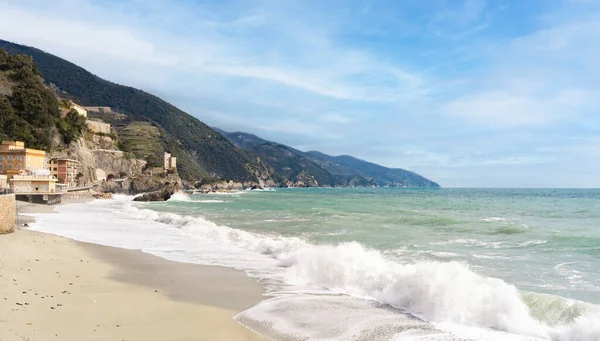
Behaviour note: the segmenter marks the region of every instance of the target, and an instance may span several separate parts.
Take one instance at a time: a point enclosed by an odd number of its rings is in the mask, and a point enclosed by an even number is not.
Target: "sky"
[[[0,38],[39,48],[68,60],[108,80],[146,90],[166,100],[208,124],[229,131],[244,131],[303,150],[317,150],[333,155],[348,154],[387,166],[413,170],[448,187],[600,187],[600,0],[238,0],[3,0],[0,4]]]

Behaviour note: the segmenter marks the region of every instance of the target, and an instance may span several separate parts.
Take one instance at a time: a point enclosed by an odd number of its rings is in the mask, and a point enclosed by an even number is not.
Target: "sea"
[[[303,188],[192,195],[177,193],[166,203],[138,203],[125,196],[57,207],[58,214],[38,214],[32,229],[64,236],[77,240],[142,251],[174,261],[230,267],[244,271],[266,286],[265,300],[235,317],[239,323],[274,340],[393,340],[555,340],[559,341],[600,340],[600,189],[450,189],[348,188]]]

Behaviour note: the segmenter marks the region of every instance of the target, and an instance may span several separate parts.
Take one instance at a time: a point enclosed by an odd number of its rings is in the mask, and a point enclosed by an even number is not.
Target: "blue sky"
[[[161,97],[211,125],[230,131],[240,130],[305,150],[315,149],[332,154],[349,154],[388,166],[412,169],[448,187],[600,187],[600,10],[599,0],[466,0],[462,1],[422,0],[337,0],[330,1],[242,0],[133,0],[111,1],[89,0],[4,0],[0,5],[0,38],[40,48],[69,60],[108,80],[141,88]]]

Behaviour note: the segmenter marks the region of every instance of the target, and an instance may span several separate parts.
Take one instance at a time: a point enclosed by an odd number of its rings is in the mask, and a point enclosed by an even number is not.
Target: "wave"
[[[488,222],[495,222],[504,221],[508,220],[506,218],[496,217],[485,217],[487,218],[482,218],[481,221]]]
[[[174,193],[169,200],[170,201],[184,202],[188,202],[192,201],[191,196],[181,191],[177,191],[179,192]]]
[[[507,235],[518,234],[522,233],[527,232],[527,230],[523,225],[523,229],[515,226],[504,226],[499,228],[498,228],[489,233],[490,234],[494,235],[503,234]]]
[[[311,287],[331,293],[342,293],[392,306],[431,322],[449,322],[467,326],[487,328],[516,334],[555,340],[579,340],[580,335],[593,336],[600,340],[600,321],[593,316],[581,315],[583,311],[572,310],[568,304],[546,306],[551,312],[541,311],[539,301],[524,299],[516,287],[500,279],[481,276],[464,264],[456,262],[420,262],[412,264],[400,264],[387,258],[379,251],[369,249],[356,242],[349,242],[336,245],[314,245],[297,238],[253,234],[248,232],[218,225],[202,218],[138,209],[130,205],[131,214],[137,219],[152,220],[173,226],[185,231],[193,237],[226,244],[272,257],[281,273],[279,277],[285,284],[300,287]],[[553,319],[546,318],[554,313],[569,318]],[[599,327],[588,333],[588,328],[596,320]],[[529,245],[546,243],[538,240],[525,243]]]

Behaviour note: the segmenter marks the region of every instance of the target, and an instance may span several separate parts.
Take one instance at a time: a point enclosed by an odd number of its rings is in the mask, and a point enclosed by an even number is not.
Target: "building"
[[[108,123],[104,123],[104,122],[89,120],[89,118],[86,122],[86,123],[88,127],[92,132],[97,133],[110,134],[111,132],[111,125]]]
[[[71,159],[66,159],[52,158],[49,163],[49,167],[50,175],[57,179],[60,184],[65,184],[69,187],[75,187],[77,184],[77,176],[79,173],[79,161]]]
[[[72,102],[71,101],[70,108],[78,112],[79,115],[87,118],[87,114],[88,114],[87,110],[83,107]]]
[[[164,164],[163,166],[164,170],[176,170],[176,157],[171,157],[173,156],[169,153],[165,152],[164,155]]]
[[[49,174],[45,175],[14,175],[10,181],[11,188],[15,195],[16,200],[34,203],[53,205],[61,202],[63,193],[61,189],[56,186],[57,179],[53,178]]]
[[[45,151],[25,148],[24,142],[18,141],[3,141],[0,147],[0,174],[6,175],[10,178],[15,175],[26,170],[30,172],[47,168]]]
[[[55,184],[58,180],[54,178],[47,175],[15,175],[10,180],[12,189],[14,193],[18,195],[29,194],[52,194],[57,193]]]

